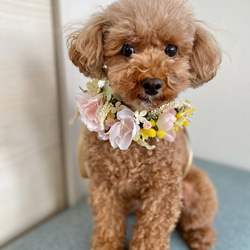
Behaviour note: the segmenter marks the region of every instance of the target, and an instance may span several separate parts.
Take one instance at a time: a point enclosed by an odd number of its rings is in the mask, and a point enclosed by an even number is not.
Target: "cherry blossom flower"
[[[108,140],[109,138],[109,137],[105,131],[106,130],[99,130],[97,131],[98,135],[98,139],[101,140]]]
[[[112,126],[108,132],[110,142],[113,148],[117,148],[118,147],[122,150],[127,150],[130,145],[132,142],[133,138],[139,134],[140,127],[139,126],[136,122],[136,120],[134,116],[134,112],[127,108],[122,110],[117,113],[117,119],[118,121]]]

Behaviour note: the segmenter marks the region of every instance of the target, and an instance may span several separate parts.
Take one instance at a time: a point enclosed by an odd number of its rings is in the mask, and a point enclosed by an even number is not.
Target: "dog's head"
[[[186,0],[120,0],[111,5],[101,13],[93,15],[91,19],[84,27],[70,35],[68,39],[69,53],[70,59],[86,77],[95,77],[101,79],[107,77],[113,90],[121,95],[125,104],[133,109],[142,110],[142,109],[151,110],[175,99],[179,93],[190,87],[195,88],[210,80],[216,75],[217,69],[221,61],[221,51],[213,35],[201,26],[199,22],[194,19],[193,13]]]

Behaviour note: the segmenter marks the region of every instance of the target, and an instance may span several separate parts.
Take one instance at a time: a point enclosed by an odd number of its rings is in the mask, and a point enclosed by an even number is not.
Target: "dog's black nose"
[[[142,87],[143,87],[146,94],[149,95],[154,96],[152,95],[157,95],[162,87],[163,85],[161,80],[157,78],[153,78],[155,79],[147,79],[142,82]]]

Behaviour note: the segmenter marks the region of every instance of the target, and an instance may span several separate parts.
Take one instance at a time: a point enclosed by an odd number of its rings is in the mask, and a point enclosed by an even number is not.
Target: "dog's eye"
[[[134,48],[129,44],[124,44],[122,50],[121,49],[121,54],[126,57],[130,57],[132,54],[133,52],[134,54]]]
[[[169,57],[173,58],[174,57],[178,54],[178,50],[177,46],[175,46],[170,44],[166,46],[165,49],[165,54]]]

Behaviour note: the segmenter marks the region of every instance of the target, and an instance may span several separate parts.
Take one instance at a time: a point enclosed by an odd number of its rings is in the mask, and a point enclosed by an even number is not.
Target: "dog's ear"
[[[213,35],[199,24],[197,24],[193,50],[191,58],[191,70],[192,76],[191,83],[191,87],[196,88],[212,79],[216,74],[219,66],[221,62],[222,56],[221,49],[217,41]]]
[[[73,63],[78,67],[79,67],[79,71],[88,77],[101,79],[105,77],[104,61],[103,56],[103,35],[105,23],[105,18],[103,14],[95,14],[92,18],[88,23],[86,23],[84,27],[75,31],[69,35],[67,40],[67,44],[69,51],[69,56]]]

